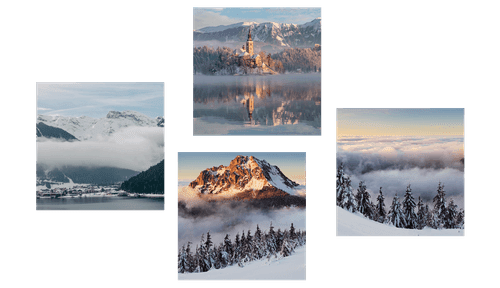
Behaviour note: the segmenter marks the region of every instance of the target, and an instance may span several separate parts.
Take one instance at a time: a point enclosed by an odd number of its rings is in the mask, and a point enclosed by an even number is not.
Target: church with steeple
[[[251,27],[249,27],[248,37],[246,43],[239,49],[234,50],[234,56],[238,57],[239,59],[240,66],[244,66],[252,68],[258,68],[260,72],[258,73],[271,74],[278,74],[265,64],[264,60],[260,54],[254,54],[254,45],[251,32]]]
[[[250,54],[251,55],[255,54],[253,52],[253,42],[251,36],[251,28],[249,29],[248,38],[246,42],[246,52]]]
[[[260,55],[258,54],[254,54],[254,47],[251,32],[251,27],[249,28],[248,37],[245,45],[243,45],[241,49],[238,49],[234,52],[238,57],[243,58],[252,66],[255,67],[261,67],[262,65],[262,60]]]

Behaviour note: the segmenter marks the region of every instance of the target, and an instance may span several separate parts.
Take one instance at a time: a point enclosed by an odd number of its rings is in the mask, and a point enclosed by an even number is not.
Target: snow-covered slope
[[[196,190],[200,193],[207,194],[218,194],[233,195],[245,191],[254,190],[259,191],[268,188],[277,189],[293,195],[294,189],[298,184],[286,177],[277,166],[273,166],[266,161],[258,159],[252,156],[242,156],[240,155],[231,161],[229,166],[222,166],[209,168],[201,172],[197,179],[189,184],[190,187]]]
[[[300,25],[299,26],[304,29],[311,28],[317,31],[321,32],[321,17],[319,17],[311,21],[304,24]]]
[[[110,111],[105,118],[100,118],[98,119],[85,116],[77,117],[55,116],[39,115],[37,118],[37,123],[41,123],[62,129],[73,135],[80,140],[87,140],[95,138],[99,136],[107,136],[123,128],[132,126],[147,127],[163,127],[164,119],[163,117],[159,117],[152,119],[141,113],[133,111],[125,111],[121,112],[115,111]]]
[[[222,269],[215,269],[202,273],[196,273],[178,274],[178,279],[181,280],[306,280],[306,246],[303,246],[296,249],[294,254],[283,258],[272,258],[269,262],[268,259],[250,262],[245,267],[232,266]]]
[[[248,36],[249,29],[251,29],[252,39],[255,42],[263,42],[279,46],[288,47],[293,47],[303,45],[312,45],[321,43],[321,19],[319,17],[311,21],[301,25],[284,23],[270,22],[259,23],[255,22],[243,22],[227,25],[223,25],[212,27],[207,27],[193,31],[195,41],[217,40],[222,42],[233,41],[246,41]]]
[[[438,230],[426,227],[422,230],[414,229],[404,229],[370,220],[357,213],[352,213],[337,206],[337,236],[464,236],[464,229],[446,229]]]
[[[37,137],[42,137],[46,138],[59,139],[69,141],[73,141],[73,140],[77,141],[78,139],[66,131],[62,129],[55,127],[49,126],[42,122],[38,122],[36,126],[36,133]]]

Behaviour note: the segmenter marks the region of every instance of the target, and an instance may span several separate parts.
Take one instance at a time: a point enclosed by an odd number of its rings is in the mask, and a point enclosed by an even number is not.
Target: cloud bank
[[[295,229],[305,230],[306,226],[305,216],[306,208],[286,207],[278,209],[270,209],[267,207],[259,207],[259,202],[237,201],[207,201],[199,194],[189,187],[179,187],[178,218],[178,233],[179,237],[178,246],[186,245],[188,241],[192,242],[194,246],[199,243],[201,235],[210,231],[213,242],[219,244],[228,233],[232,242],[236,234],[245,231],[245,235],[250,229],[253,236],[257,224],[262,231],[269,230],[269,226],[271,222],[275,228],[288,229],[293,222]]]
[[[164,129],[157,127],[127,127],[112,134],[108,137],[100,137],[94,140],[84,141],[65,142],[49,139],[40,139],[37,142],[37,163],[53,168],[60,168],[64,166],[107,167],[112,167],[128,169],[139,171],[145,170],[164,159]]]
[[[439,181],[445,185],[447,199],[453,198],[456,204],[463,209],[464,205],[464,145],[462,136],[454,136],[442,137],[429,136],[425,137],[373,137],[339,138],[337,144],[337,163],[344,162],[346,174],[351,177],[353,187],[355,192],[360,181],[364,181],[375,203],[380,186],[386,198],[386,209],[390,205],[395,194],[402,197],[406,190],[407,185],[411,184],[413,195],[416,199],[420,196],[425,201],[432,205],[432,200],[436,193]]]

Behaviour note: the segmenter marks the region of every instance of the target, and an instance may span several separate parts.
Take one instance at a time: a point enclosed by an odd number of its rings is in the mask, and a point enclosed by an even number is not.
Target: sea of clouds
[[[164,159],[164,129],[160,127],[127,127],[116,132],[106,137],[99,137],[95,139],[84,141],[76,141],[70,142],[39,138],[37,142],[37,163],[48,167],[57,168],[65,166],[102,167],[113,167],[126,169],[130,169],[136,171],[143,171],[156,164]]]
[[[338,138],[337,143],[337,164],[344,163],[345,173],[351,177],[353,187],[355,192],[360,181],[364,181],[372,197],[374,203],[381,187],[385,198],[387,209],[396,193],[401,198],[404,194],[409,183],[416,200],[419,196],[432,207],[432,199],[436,194],[439,181],[444,184],[448,201],[451,197],[460,208],[464,208],[464,144],[462,136],[450,136],[388,137],[354,137]]]

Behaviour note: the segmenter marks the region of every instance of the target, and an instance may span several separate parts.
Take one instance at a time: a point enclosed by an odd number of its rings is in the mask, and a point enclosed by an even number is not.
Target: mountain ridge
[[[265,22],[261,23],[255,22],[242,22],[226,25],[206,27],[193,31],[193,37],[194,41],[204,41],[217,40],[222,42],[235,41],[244,42],[247,40],[249,28],[251,30],[253,42],[262,42],[284,47],[297,47],[307,45],[321,44],[321,16],[311,21],[303,24],[292,24],[272,22]]]
[[[200,172],[199,176],[188,185],[199,193],[209,195],[209,194],[227,196],[237,200],[252,199],[260,199],[276,197],[284,197],[289,196],[294,193],[294,190],[299,184],[291,180],[282,173],[279,167],[271,165],[265,160],[261,160],[253,156],[245,156],[239,155],[232,160],[228,166],[221,165],[217,167],[208,168]]]
[[[75,117],[65,116],[39,115],[37,117],[37,128],[39,123],[58,128],[63,130],[77,138],[79,140],[89,140],[101,136],[108,136],[117,131],[123,128],[136,126],[139,127],[164,127],[164,116],[159,116],[154,119],[135,111],[127,110],[122,112],[116,111],[109,111],[105,117],[101,118],[94,118],[86,116]]]

